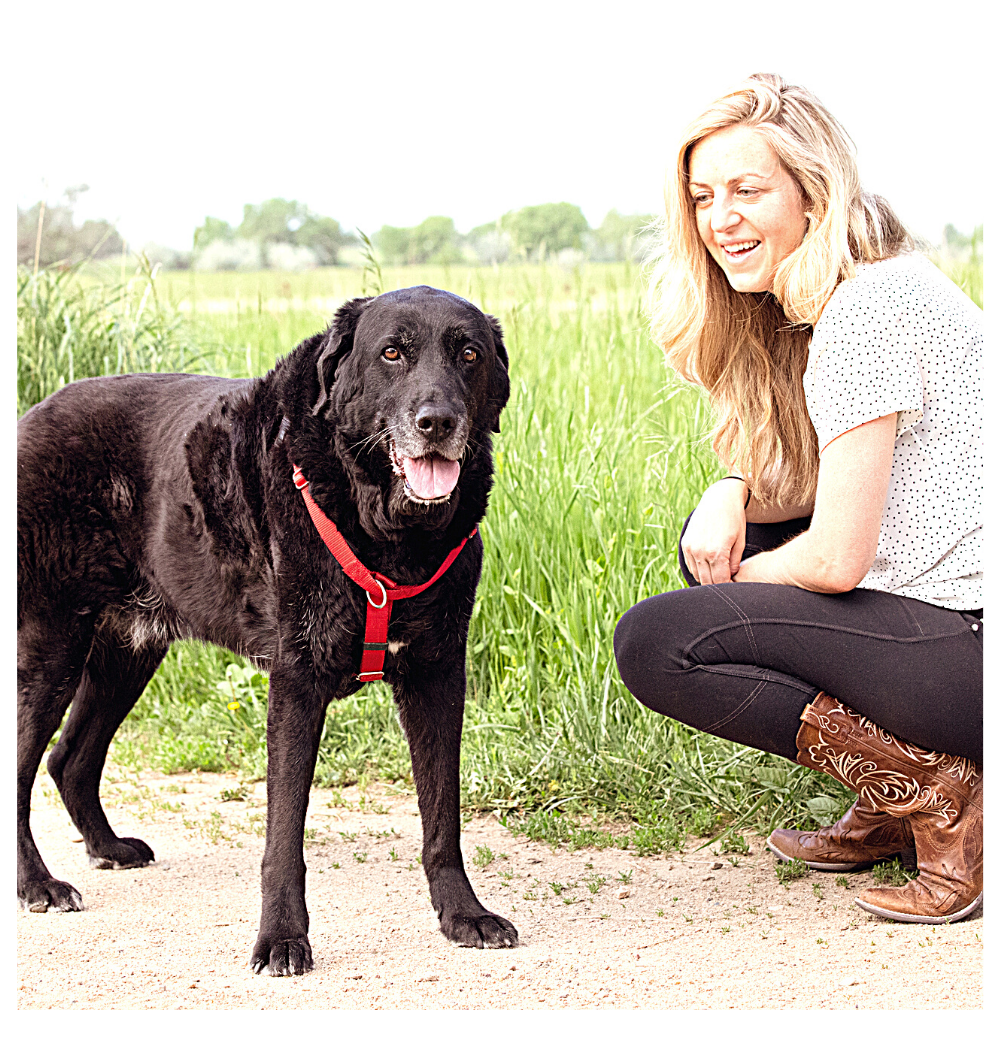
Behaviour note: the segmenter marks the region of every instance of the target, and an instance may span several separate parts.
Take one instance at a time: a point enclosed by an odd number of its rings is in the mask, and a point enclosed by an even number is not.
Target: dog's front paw
[[[277,938],[260,935],[255,945],[250,964],[254,972],[259,974],[265,971],[269,976],[282,976],[301,975],[312,970],[313,962],[310,944],[305,934],[289,938]]]
[[[453,943],[460,946],[482,948],[507,948],[517,946],[519,941],[517,931],[513,924],[504,918],[480,908],[480,913],[445,912],[441,917],[441,931]]]
[[[45,913],[50,909],[59,912],[82,911],[84,907],[82,896],[73,886],[50,877],[45,880],[27,883],[18,893],[22,907],[33,913]]]
[[[143,867],[156,859],[152,850],[143,840],[125,836],[109,847],[88,852],[88,862],[93,869],[127,869]]]

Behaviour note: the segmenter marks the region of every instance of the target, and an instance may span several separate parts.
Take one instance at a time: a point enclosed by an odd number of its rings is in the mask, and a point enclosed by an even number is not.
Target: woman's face
[[[700,237],[734,289],[746,293],[771,291],[775,272],[781,262],[801,244],[807,225],[804,199],[794,178],[785,170],[765,137],[753,128],[737,125],[714,132],[696,143],[689,155],[689,190],[695,205],[695,217]]]

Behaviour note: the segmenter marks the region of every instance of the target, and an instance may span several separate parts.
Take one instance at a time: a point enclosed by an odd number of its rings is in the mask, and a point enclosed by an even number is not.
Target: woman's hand
[[[747,495],[747,485],[738,479],[728,478],[712,484],[704,493],[700,502],[691,516],[681,541],[681,549],[690,574],[702,585],[730,582],[739,568],[746,538],[746,520],[744,506]]]

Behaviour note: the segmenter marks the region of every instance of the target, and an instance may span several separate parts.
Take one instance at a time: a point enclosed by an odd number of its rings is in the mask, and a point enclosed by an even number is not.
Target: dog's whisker
[[[382,429],[366,435],[353,444],[348,446],[348,450],[359,449],[371,443],[376,441],[389,432],[389,429]]]
[[[358,449],[357,454],[360,455],[366,454],[374,449],[382,439],[389,437],[391,434],[391,428],[386,427],[364,437],[353,445],[349,446],[348,450]]]

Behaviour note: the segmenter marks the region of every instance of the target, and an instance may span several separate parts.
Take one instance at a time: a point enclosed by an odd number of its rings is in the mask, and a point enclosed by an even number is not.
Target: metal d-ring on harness
[[[369,604],[376,609],[381,609],[387,604],[388,598],[385,586],[376,580],[377,585],[382,589],[382,601],[377,603],[372,599],[370,591],[366,591]]]
[[[311,518],[320,536],[347,576],[365,591],[367,599],[366,620],[361,670],[357,677],[362,682],[378,681],[383,678],[384,659],[388,644],[388,629],[393,601],[413,597],[434,584],[447,570],[458,556],[468,540],[476,533],[477,527],[450,552],[436,572],[428,581],[419,585],[399,585],[384,575],[369,571],[355,555],[335,525],[319,508],[309,491],[309,483],[300,467],[293,464],[293,480],[304,500]],[[371,594],[377,589],[381,592],[381,601],[376,603]]]

